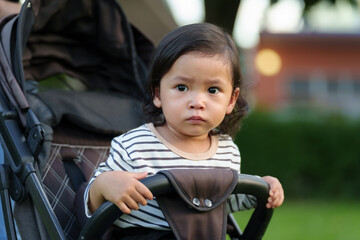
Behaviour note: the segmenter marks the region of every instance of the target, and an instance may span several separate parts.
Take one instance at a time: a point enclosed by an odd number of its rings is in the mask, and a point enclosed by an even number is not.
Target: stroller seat
[[[97,210],[80,234],[80,224],[75,212],[74,202],[82,184],[87,182],[100,162],[105,161],[109,153],[109,146],[112,138],[143,123],[141,105],[144,95],[148,64],[154,47],[149,40],[127,21],[126,17],[116,0],[26,0],[19,15],[9,16],[0,23],[1,36],[0,41],[0,140],[5,156],[5,163],[0,166],[1,187],[0,191],[8,239],[16,239],[14,218],[24,239],[76,239],[80,237],[86,239],[94,238],[93,231],[105,231],[109,226],[121,213],[112,203],[106,203]],[[253,223],[248,236],[259,230],[258,226],[265,226],[259,233],[253,234],[260,240],[271,215],[270,209],[264,218],[263,209],[255,212]],[[78,80],[84,88],[78,89],[65,89],[49,79],[60,74]],[[156,196],[157,190],[158,176],[143,179]],[[15,201],[15,208],[13,213],[9,196]],[[169,189],[166,181],[160,188]]]
[[[74,127],[72,128],[71,135],[68,133],[71,125],[69,123],[64,127],[58,127],[54,129],[53,139],[48,159],[42,172],[41,179],[44,185],[44,189],[50,204],[61,225],[64,230],[67,239],[77,239],[80,227],[79,222],[77,218],[74,204],[77,192],[82,183],[88,182],[99,164],[107,159],[109,152],[110,137],[93,134],[80,130]]]
[[[0,41],[0,78],[1,142],[5,155],[4,169],[9,172],[9,177],[5,177],[6,200],[8,191],[17,204],[14,211],[20,231],[28,239],[40,239],[57,238],[76,239],[79,231],[78,222],[74,214],[74,201],[79,184],[89,179],[97,165],[107,157],[111,138],[143,123],[141,105],[143,97],[149,59],[154,48],[151,42],[128,22],[119,4],[115,1],[26,0],[18,16],[12,15],[4,19],[0,25],[1,36]],[[12,211],[4,210],[9,239],[15,238]],[[78,81],[83,87],[79,89],[65,81],[59,82],[59,76]],[[11,209],[9,202],[2,205],[4,209]],[[17,186],[7,186],[9,181]],[[50,232],[49,236],[44,233]]]

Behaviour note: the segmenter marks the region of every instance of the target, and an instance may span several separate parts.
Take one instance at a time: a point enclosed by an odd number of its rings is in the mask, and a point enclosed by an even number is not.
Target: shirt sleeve
[[[117,137],[112,140],[108,159],[104,162],[102,162],[96,170],[93,176],[90,180],[86,189],[84,193],[84,203],[85,213],[88,218],[90,218],[92,214],[88,206],[89,196],[89,190],[91,185],[96,178],[98,176],[104,172],[113,171],[131,171],[133,170],[128,153],[122,143],[122,135]]]

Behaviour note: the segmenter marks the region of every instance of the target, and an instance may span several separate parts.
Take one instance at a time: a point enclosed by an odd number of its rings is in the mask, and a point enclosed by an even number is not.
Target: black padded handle
[[[262,239],[272,215],[273,209],[266,208],[266,206],[269,190],[268,184],[262,179],[256,176],[243,174],[239,174],[238,184],[233,193],[236,194],[247,194],[255,196],[257,199],[257,205],[246,227],[242,236],[242,239],[251,240],[249,239],[255,240]],[[94,213],[82,230],[78,239],[84,240],[95,239],[100,239],[108,228],[123,214],[119,208],[114,204],[110,202],[104,202]],[[141,182],[156,196],[169,193],[174,190],[171,184],[168,180],[165,175],[160,174],[156,174],[152,176],[142,179]]]

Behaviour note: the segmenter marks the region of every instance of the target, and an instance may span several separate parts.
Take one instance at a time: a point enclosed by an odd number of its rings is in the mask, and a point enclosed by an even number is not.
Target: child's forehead
[[[181,55],[177,58],[173,65],[178,62],[181,61],[202,61],[208,59],[212,59],[221,62],[225,65],[228,65],[229,62],[227,58],[227,54],[225,53],[212,53],[214,54],[199,52],[201,51],[192,51]]]
[[[229,76],[232,76],[233,69],[231,65],[229,60],[227,59],[226,54],[208,54],[201,52],[196,51],[192,51],[184,54],[179,57],[173,64],[170,68],[170,71],[175,68],[177,68],[185,65],[186,66],[192,68],[195,66],[202,65],[207,63],[210,65],[215,61],[217,66],[220,66],[220,68],[224,69],[228,72]],[[210,66],[208,67],[211,68]]]
[[[232,69],[228,61],[227,62],[221,54],[206,54],[199,52],[191,52],[184,54],[177,59],[171,67],[166,75],[171,77],[169,78],[180,79],[203,79],[201,78],[215,79],[219,78],[228,80],[232,83]]]

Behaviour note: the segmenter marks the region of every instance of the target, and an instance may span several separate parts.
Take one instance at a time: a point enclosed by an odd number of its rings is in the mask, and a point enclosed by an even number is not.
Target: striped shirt
[[[211,136],[211,146],[207,152],[199,154],[195,154],[184,152],[176,148],[168,142],[160,135],[152,124],[145,124],[113,139],[111,143],[110,153],[107,161],[100,164],[89,183],[84,195],[85,201],[85,210],[88,217],[92,216],[87,205],[89,187],[96,177],[103,172],[108,171],[148,172],[148,177],[162,170],[166,170],[184,168],[230,168],[240,172],[240,154],[238,148],[228,135],[219,135]],[[133,227],[143,227],[161,230],[170,230],[169,226],[162,212],[159,207],[155,197],[145,206],[140,206],[140,210],[132,211],[129,215],[123,214],[114,224],[122,228]],[[231,212],[252,208],[256,205],[256,201],[253,197],[241,194],[231,195],[228,201],[228,211]]]

